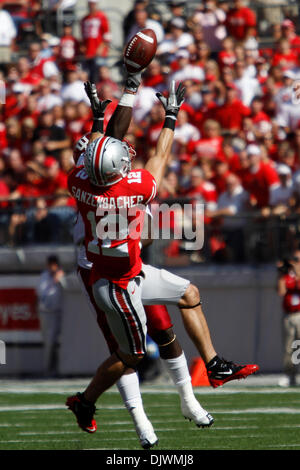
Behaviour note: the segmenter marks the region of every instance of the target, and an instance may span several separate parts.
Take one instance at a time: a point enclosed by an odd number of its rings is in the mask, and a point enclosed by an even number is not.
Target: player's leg
[[[133,420],[135,428],[142,446],[145,447],[152,447],[157,441],[157,437],[154,432],[153,427],[144,410],[142,399],[140,391],[138,375],[134,369],[128,368],[117,382],[117,386],[125,406],[130,414]],[[113,336],[107,321],[105,314],[98,306],[94,297],[92,288],[89,284],[90,270],[79,268],[78,273],[78,277],[82,288],[87,298],[91,309],[103,334],[111,353],[118,349],[118,344]]]
[[[129,282],[127,289],[123,289],[116,285],[110,282],[102,280],[98,281],[93,287],[94,297],[97,303],[98,307],[105,311],[109,326],[119,345],[117,353],[122,361],[129,366],[134,367],[145,353],[146,323],[146,317],[141,300],[141,279],[137,277]],[[145,416],[142,406],[141,398],[137,389],[138,385],[138,378],[130,374],[120,380],[119,385],[119,389],[124,401],[132,416],[141,444],[145,448],[152,447],[158,440],[149,421]],[[101,380],[101,375],[95,377],[95,382],[91,385],[96,388],[97,382]]]
[[[194,421],[197,426],[206,427],[212,425],[214,420],[211,415],[201,407],[200,403],[196,400],[191,383],[191,380],[185,355],[177,338],[172,327],[171,319],[165,306],[161,305],[154,305],[150,306],[145,306],[145,310],[147,318],[148,335],[157,343],[160,352],[160,356],[163,361],[180,396],[181,406],[182,413],[184,417]]]
[[[236,364],[231,361],[227,361],[219,357],[213,347],[208,326],[201,305],[201,301],[199,291],[197,287],[191,284],[186,291],[178,303],[186,330],[197,348],[205,363],[210,384],[215,388],[232,380],[245,378],[250,375],[258,371],[259,367],[255,364],[248,364],[244,365]]]
[[[205,362],[210,383],[214,388],[231,380],[244,378],[260,369],[256,364],[244,365],[238,365],[220,358],[213,347],[207,322],[201,307],[201,301],[199,291],[197,287],[190,284],[190,282],[163,269],[158,269],[148,265],[143,265],[143,272],[144,276],[142,294],[142,299],[144,304],[177,304],[180,308],[183,321],[186,330],[196,347],[199,353]]]

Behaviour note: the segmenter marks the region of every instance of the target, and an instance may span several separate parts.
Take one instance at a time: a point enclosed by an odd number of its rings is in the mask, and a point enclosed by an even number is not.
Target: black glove
[[[84,83],[85,90],[88,97],[90,101],[93,114],[94,118],[103,118],[106,107],[111,103],[111,100],[100,101],[97,92],[96,86],[95,84],[88,81]]]
[[[159,99],[163,106],[166,112],[166,117],[177,117],[180,107],[184,103],[185,90],[185,86],[184,88],[181,82],[175,92],[175,80],[172,80],[169,91],[169,95],[166,99],[161,93],[156,93],[157,98]]]
[[[135,94],[136,93],[141,82],[141,73],[143,72],[139,72],[134,74],[127,72],[127,75],[125,83],[125,90],[133,94]]]

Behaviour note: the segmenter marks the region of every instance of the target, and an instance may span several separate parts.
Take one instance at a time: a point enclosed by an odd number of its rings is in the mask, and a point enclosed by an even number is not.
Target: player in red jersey
[[[185,355],[172,328],[172,323],[166,307],[162,305],[144,306],[147,318],[148,334],[159,346],[160,355],[179,393],[181,401],[181,409],[184,417],[194,421],[198,427],[207,427],[214,423],[210,414],[206,412],[195,398],[191,384],[191,380]],[[132,417],[141,445],[145,448],[152,447],[158,441],[153,428],[144,411],[139,386],[138,376],[133,369],[129,369],[118,381],[117,385],[125,405]],[[102,331],[111,353],[117,350],[118,345],[111,332],[104,313],[98,306],[94,298],[92,289],[89,283],[90,271],[93,264],[87,259],[85,247],[83,243],[85,236],[84,224],[80,213],[74,228],[74,241],[78,247],[78,272],[80,282],[96,317],[98,325]],[[75,146],[74,159],[77,166],[82,165],[90,134],[82,137]],[[116,132],[121,139],[126,130],[124,124],[126,120],[129,127],[132,114],[129,107],[126,117],[123,111],[123,133]],[[120,110],[120,106],[116,111],[117,116]],[[104,120],[104,111],[100,118]],[[115,122],[120,122],[116,116]],[[108,102],[102,106],[107,107]],[[149,245],[149,239],[145,242]],[[119,130],[115,129],[112,133]]]
[[[90,281],[92,285],[94,298],[100,309],[104,310],[111,330],[118,343],[118,348],[99,368],[95,376],[83,394],[76,397],[71,397],[67,403],[75,414],[82,428],[95,430],[96,424],[93,416],[96,408],[94,404],[101,394],[117,381],[128,368],[134,368],[145,354],[146,317],[143,304],[177,304],[180,308],[185,328],[196,346],[206,365],[210,383],[215,387],[234,379],[245,377],[258,370],[258,366],[252,365],[241,366],[219,358],[212,344],[208,327],[202,311],[199,290],[188,281],[163,270],[142,264],[139,245],[144,208],[156,195],[156,182],[160,184],[166,167],[172,144],[177,115],[183,100],[184,90],[181,84],[175,92],[175,81],[171,86],[169,97],[158,96],[166,111],[166,118],[158,141],[155,155],[148,160],[145,170],[130,171],[131,163],[128,149],[122,142],[111,137],[102,137],[94,125],[85,157],[85,165],[74,169],[69,176],[69,188],[76,200],[85,224],[87,258],[93,263]],[[118,227],[114,231],[108,232],[102,229],[109,222],[117,222]]]

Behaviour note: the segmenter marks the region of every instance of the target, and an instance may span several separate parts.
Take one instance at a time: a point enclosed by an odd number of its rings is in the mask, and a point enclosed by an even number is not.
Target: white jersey
[[[85,269],[91,269],[93,264],[87,260],[86,251],[84,243],[85,235],[85,229],[83,220],[81,214],[78,212],[76,221],[73,230],[73,239],[74,243],[77,247],[77,265]],[[82,153],[77,161],[76,166],[80,166],[84,164],[84,153]]]

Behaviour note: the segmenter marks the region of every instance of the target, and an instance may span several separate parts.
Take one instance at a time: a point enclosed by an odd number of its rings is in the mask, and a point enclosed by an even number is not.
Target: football
[[[124,56],[124,62],[128,72],[133,73],[139,72],[148,66],[152,60],[155,55],[157,47],[157,39],[155,33],[152,29],[143,29],[131,38],[127,45],[125,49]]]

